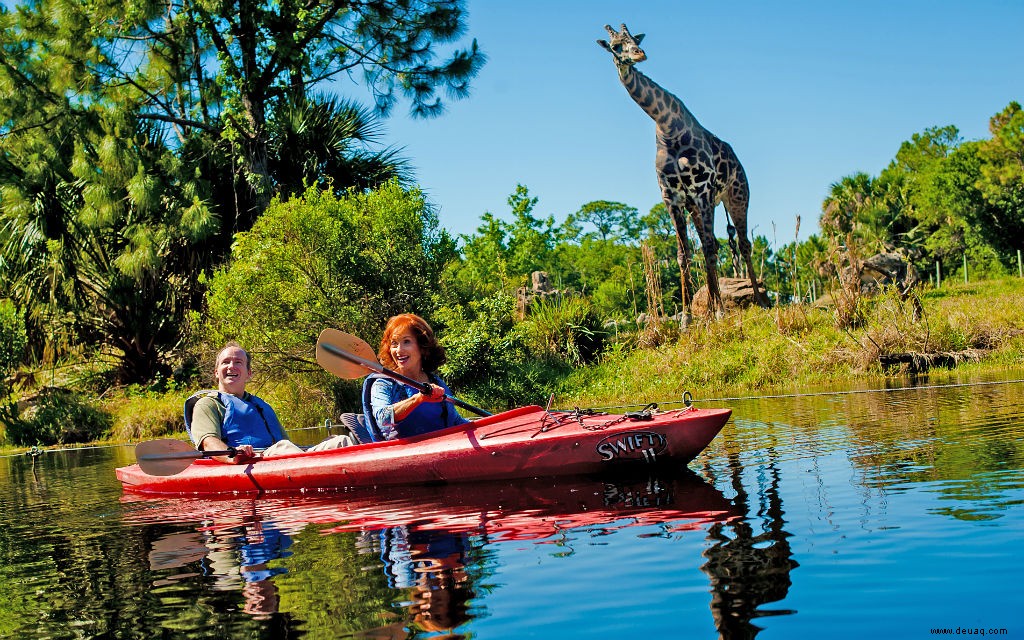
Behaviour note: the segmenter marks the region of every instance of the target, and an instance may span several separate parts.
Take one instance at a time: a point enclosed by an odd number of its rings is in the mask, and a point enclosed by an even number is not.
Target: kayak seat
[[[350,413],[342,413],[340,416],[340,421],[343,426],[347,428],[349,432],[358,444],[366,444],[374,441],[371,437],[366,424],[365,418],[362,414]]]
[[[186,431],[190,439],[197,445],[192,437],[191,428],[192,420],[194,412],[194,408],[200,398],[207,397],[218,397],[218,390],[207,389],[198,391],[192,394],[185,400],[183,412]]]

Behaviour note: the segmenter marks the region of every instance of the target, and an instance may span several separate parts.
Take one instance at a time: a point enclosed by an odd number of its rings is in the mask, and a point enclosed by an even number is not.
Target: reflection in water
[[[669,533],[703,528],[739,514],[719,491],[690,471],[662,477],[617,477],[613,480],[577,478],[431,487],[400,487],[338,495],[227,499],[147,498],[125,495],[126,521],[147,527],[180,526],[154,538],[149,556],[151,569],[157,574],[154,585],[200,579],[211,591],[240,591],[244,600],[240,609],[258,620],[310,619],[311,600],[332,610],[318,615],[345,619],[346,611],[326,593],[311,594],[305,578],[321,562],[344,576],[341,589],[362,603],[378,603],[349,629],[381,638],[406,638],[410,630],[459,638],[458,630],[470,621],[471,602],[493,568],[486,549],[497,541],[534,541],[555,538],[583,526],[602,535],[633,526],[657,524]],[[288,573],[296,567],[295,581]]]
[[[469,621],[468,604],[475,594],[466,566],[471,549],[470,537],[464,534],[452,534],[443,530],[418,529],[414,527],[398,526],[360,535],[363,553],[378,555],[382,561],[389,588],[406,590],[410,593],[408,608],[412,629],[445,634],[437,637],[450,638],[464,638],[462,634],[456,634],[454,630]],[[404,637],[404,623],[397,628],[395,624],[372,633],[377,638],[382,631],[392,632],[395,637]]]
[[[286,570],[281,566],[271,567],[272,562],[290,555],[291,538],[279,529],[272,520],[265,520],[254,510],[249,516],[240,516],[230,511],[219,515],[214,514],[200,522],[196,532],[173,532],[157,537],[153,542],[149,557],[150,569],[164,576],[154,580],[154,586],[160,586],[201,576],[205,577],[213,591],[241,591],[244,597],[243,611],[258,619],[265,619],[278,611],[279,596],[272,578]],[[167,574],[168,570],[186,568],[197,564],[201,570]]]
[[[713,593],[711,606],[716,628],[722,638],[754,638],[761,629],[750,622],[755,617],[796,613],[786,609],[763,609],[762,604],[784,601],[792,583],[790,572],[798,566],[788,541],[789,535],[783,528],[784,514],[779,488],[781,475],[776,465],[770,462],[758,477],[757,508],[756,515],[751,513],[751,499],[742,482],[743,468],[738,455],[730,454],[727,459],[731,486],[736,492],[735,502],[745,516],[713,524],[708,533],[708,540],[713,543],[703,554],[707,561],[701,568],[709,577]],[[751,524],[756,516],[764,519],[763,532],[756,533]]]

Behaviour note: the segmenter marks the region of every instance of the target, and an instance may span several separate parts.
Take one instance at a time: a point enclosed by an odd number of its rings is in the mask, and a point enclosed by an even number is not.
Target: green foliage
[[[94,402],[72,391],[61,389],[48,389],[39,396],[37,404],[24,412],[18,419],[7,426],[7,440],[12,444],[20,446],[40,445],[45,446],[73,443],[84,443],[94,441],[104,437],[109,433],[112,423],[111,417],[96,406]]]
[[[394,149],[371,150],[382,134],[382,123],[368,110],[351,101],[308,99],[285,100],[278,105],[270,123],[269,169],[276,182],[278,193],[283,196],[299,195],[311,186],[329,190],[338,188],[359,191],[370,189],[394,179],[403,180],[411,169]]]
[[[516,191],[507,198],[513,218],[509,223],[488,212],[482,216],[483,223],[474,235],[463,237],[462,260],[453,264],[446,278],[455,295],[465,300],[487,297],[503,291],[510,291],[528,282],[533,271],[559,272],[555,265],[555,247],[564,234],[556,226],[552,215],[540,220],[532,214],[538,199],[530,196],[527,188],[517,184]]]
[[[183,411],[183,393],[168,392],[163,394],[157,393],[134,394],[124,393],[105,399],[102,409],[111,415],[110,439],[120,442],[137,442],[142,440],[180,435],[184,433]]]
[[[16,420],[17,414],[16,404],[9,399],[13,390],[9,386],[8,379],[17,369],[23,358],[27,343],[27,337],[22,312],[9,300],[0,300],[0,423],[10,424]]]
[[[503,409],[533,403],[543,404],[547,393],[554,381],[565,369],[557,363],[534,356],[523,333],[517,329],[515,318],[515,300],[511,295],[500,293],[464,306],[450,306],[439,309],[435,317],[436,324],[444,329],[440,333],[440,340],[446,351],[448,362],[441,369],[442,375],[458,396],[473,399],[478,405]]]
[[[9,300],[0,300],[0,398],[5,390],[3,386],[7,377],[12,374],[23,360],[24,352],[27,345],[27,339],[24,320],[21,311]]]
[[[312,95],[312,88],[342,71],[362,70],[379,114],[386,114],[400,97],[409,100],[416,115],[435,116],[444,108],[437,91],[461,99],[486,58],[475,44],[438,53],[437,45],[459,45],[467,19],[463,3],[433,0],[403,7],[385,3],[343,2],[298,8],[290,4],[188,3],[165,7],[137,1],[73,3],[43,0],[2,13],[0,83],[0,265],[0,296],[11,297],[25,310],[32,353],[63,356],[78,345],[118,358],[117,382],[140,382],[165,373],[176,360],[184,316],[200,307],[204,291],[196,277],[224,259],[235,232],[248,231],[276,193],[287,196],[314,184],[338,190],[371,188],[392,177],[404,178],[408,168],[394,150],[372,151],[379,130],[372,114],[353,103]]]
[[[377,190],[338,198],[330,192],[308,189],[303,197],[273,204],[251,231],[237,235],[230,264],[209,280],[208,315],[203,334],[207,351],[213,353],[228,339],[235,339],[257,355],[258,367],[272,376],[320,369],[312,363],[313,347],[322,328],[339,328],[359,336],[378,336],[388,317],[405,311],[431,316],[436,302],[427,292],[436,291],[442,270],[455,253],[454,243],[443,230],[439,231],[436,217],[418,190],[406,191],[394,181]]]
[[[601,351],[605,336],[601,321],[594,309],[586,300],[575,296],[546,300],[537,300],[530,305],[526,319],[517,328],[525,337],[532,352],[576,367],[594,362]]]
[[[938,263],[943,274],[962,273],[961,263],[965,255],[973,274],[998,277],[1014,264],[1020,238],[1024,236],[1024,176],[1020,160],[1024,147],[1024,116],[1018,103],[1012,102],[989,122],[992,139],[964,142],[955,126],[930,127],[902,144],[890,165],[876,179],[862,173],[847,177],[833,185],[820,221],[824,236],[858,244],[858,252],[865,257],[879,251],[901,251],[923,273],[932,272]]]

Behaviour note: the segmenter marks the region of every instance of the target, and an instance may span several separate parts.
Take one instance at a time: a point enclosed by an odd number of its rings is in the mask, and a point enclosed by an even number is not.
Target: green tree
[[[400,98],[409,99],[413,115],[427,117],[440,114],[444,107],[438,91],[458,99],[468,94],[468,84],[485,61],[475,42],[442,58],[434,47],[457,42],[465,29],[466,15],[462,2],[447,0],[401,0],[394,2],[340,2],[301,5],[289,0],[279,3],[224,0],[166,5],[131,0],[127,3],[108,0],[86,3],[40,0],[20,11],[8,34],[6,50],[20,49],[39,59],[44,76],[11,64],[24,91],[39,91],[59,102],[69,102],[52,85],[56,78],[77,95],[71,106],[113,105],[155,124],[165,141],[179,144],[198,131],[227,141],[247,187],[236,227],[244,231],[268,204],[276,186],[269,156],[271,114],[289,102],[302,105],[317,84],[359,72],[380,114],[387,115]]]
[[[278,105],[275,116],[269,124],[268,167],[277,185],[277,191],[282,197],[304,193],[307,186],[315,186],[322,189],[355,190],[371,189],[393,179],[406,183],[411,169],[396,149],[373,150],[382,133],[382,123],[370,111],[354,102],[325,99],[304,98],[297,101],[288,99]]]
[[[440,308],[436,317],[439,339],[446,350],[448,361],[440,372],[448,383],[459,395],[482,406],[498,409],[509,409],[531,403],[543,404],[558,378],[568,369],[531,351],[528,338],[516,319],[516,299],[507,292],[499,291],[493,295],[474,300],[466,305],[446,305]]]
[[[551,271],[555,265],[554,249],[561,236],[561,230],[556,227],[553,216],[541,219],[532,215],[538,199],[529,195],[528,187],[517,185],[515,192],[508,197],[513,221],[507,222],[489,212],[483,213],[482,222],[474,235],[463,235],[462,260],[453,266],[448,278],[463,299],[488,297],[499,291],[510,291],[528,282],[530,274],[537,270]]]
[[[404,165],[393,151],[368,152],[377,131],[369,113],[350,103],[312,95],[313,88],[339,75],[360,72],[380,115],[388,113],[400,97],[409,98],[415,115],[436,116],[443,108],[438,91],[460,99],[485,59],[474,44],[439,57],[433,47],[458,42],[466,23],[463,3],[450,1],[346,2],[313,6],[235,2],[169,4],[37,1],[12,12],[0,6],[0,257],[5,267],[0,284],[26,311],[35,352],[59,333],[69,343],[84,342],[117,358],[117,378],[126,382],[146,379],[165,367],[169,354],[178,342],[182,315],[196,306],[203,292],[195,277],[225,256],[233,232],[248,230],[274,193],[299,193],[305,184],[366,188],[403,173]]]
[[[393,181],[373,192],[353,192],[340,199],[329,191],[309,189],[304,196],[284,202],[276,201],[249,232],[238,234],[229,265],[214,275],[209,284],[207,325],[204,334],[211,352],[228,339],[236,339],[260,356],[261,370],[280,375],[318,369],[312,362],[312,348],[322,328],[336,327],[374,341],[391,315],[411,311],[430,318],[437,302],[428,292],[437,291],[441,271],[455,255],[455,242],[438,226],[436,216],[418,190],[406,190]]]
[[[987,241],[1002,254],[1004,259],[1013,260],[1015,252],[1022,249],[1022,239],[1024,235],[1024,111],[1019,103],[1015,101],[990,119],[991,140],[978,142],[979,175],[974,185],[980,192],[989,207],[975,209],[980,213],[975,219]]]
[[[574,220],[591,224],[597,231],[602,241],[610,239],[617,239],[625,241],[638,241],[641,224],[637,209],[621,203],[603,200],[587,202],[573,215]]]
[[[22,314],[10,300],[0,299],[0,423],[10,424],[17,418],[16,404],[8,400],[13,390],[8,381],[10,377],[17,369],[23,358],[24,351],[27,345],[27,338]]]
[[[11,130],[0,142],[0,254],[5,265],[2,288],[26,311],[32,345],[38,356],[46,342],[84,343],[106,348],[104,357],[116,358],[115,378],[122,382],[145,380],[166,369],[167,356],[178,340],[178,329],[185,312],[201,299],[193,274],[212,263],[209,242],[217,230],[217,218],[200,196],[201,184],[180,178],[182,163],[161,142],[153,127],[129,115],[93,108],[72,113],[53,106],[50,125]],[[48,106],[31,91],[25,102],[35,102],[45,115]]]

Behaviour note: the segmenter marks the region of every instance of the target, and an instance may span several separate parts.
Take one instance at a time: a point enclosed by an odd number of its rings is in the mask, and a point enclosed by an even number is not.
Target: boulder
[[[745,308],[757,304],[753,287],[749,278],[718,278],[724,309],[726,311]],[[708,314],[708,293],[706,284],[698,290],[691,305],[692,313],[696,316]],[[758,282],[759,290],[763,296],[766,290],[763,282]]]

